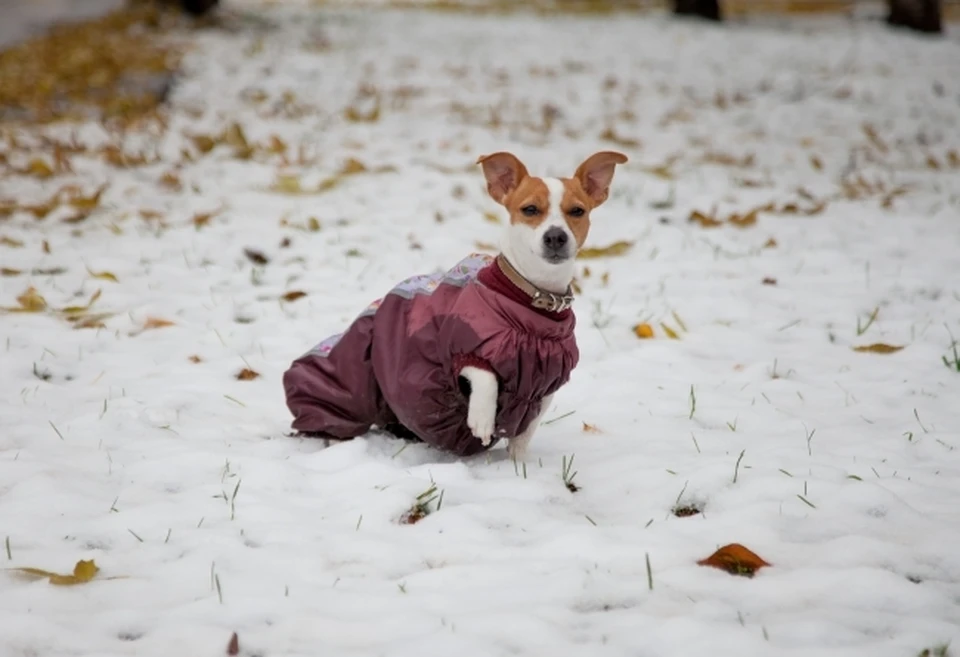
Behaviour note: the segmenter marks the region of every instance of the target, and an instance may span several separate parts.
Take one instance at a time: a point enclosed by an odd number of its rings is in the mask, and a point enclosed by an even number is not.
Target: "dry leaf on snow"
[[[50,579],[50,584],[66,586],[91,582],[99,571],[99,569],[93,560],[86,561],[82,560],[77,562],[72,574],[68,575],[64,575],[40,569],[32,568],[14,568],[13,571],[23,574]]]
[[[144,323],[142,330],[147,330],[160,328],[174,326],[174,322],[165,319],[154,317],[147,317]]]
[[[20,295],[16,299],[19,305],[18,307],[7,307],[3,309],[9,312],[44,312],[47,308],[47,303],[43,296],[41,296],[35,288],[31,286]]]
[[[297,290],[285,293],[281,298],[285,301],[290,302],[295,301],[308,295],[305,292]]]
[[[577,256],[578,259],[592,259],[611,256],[620,256],[626,254],[633,247],[633,242],[627,241],[618,241],[604,247],[590,247],[581,249]]]
[[[698,565],[709,566],[723,570],[731,574],[740,576],[751,577],[761,568],[772,565],[742,545],[734,543],[725,546],[719,549],[708,558],[698,561]]]
[[[0,236],[0,245],[7,246],[13,248],[21,248],[24,246],[24,242],[16,239],[5,236]]]
[[[855,352],[865,352],[883,354],[888,354],[897,352],[903,349],[905,346],[897,346],[880,343],[876,343],[869,345],[852,347]]]
[[[588,433],[604,433],[596,425],[592,425],[585,422],[582,422],[582,428],[583,432]]]
[[[245,256],[252,262],[257,265],[267,265],[270,259],[261,252],[251,248],[245,248],[244,251]]]
[[[242,381],[248,381],[256,379],[262,376],[257,372],[249,368],[245,368],[238,372],[235,376],[236,379]]]
[[[117,283],[119,282],[116,276],[112,273],[108,271],[99,272],[95,272],[87,268],[88,274],[93,278],[101,280],[105,280]]]
[[[646,323],[640,323],[633,328],[634,334],[639,338],[644,339],[653,338],[655,334],[651,325]]]
[[[239,645],[238,636],[236,632],[234,632],[231,637],[228,643],[227,650],[227,656],[234,656],[239,654]]]
[[[204,360],[198,355],[192,355],[188,357],[189,361],[196,364],[201,362]]]

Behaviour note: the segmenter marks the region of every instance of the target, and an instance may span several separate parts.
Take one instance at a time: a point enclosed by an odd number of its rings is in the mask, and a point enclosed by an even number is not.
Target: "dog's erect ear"
[[[502,204],[505,197],[511,192],[516,189],[522,180],[528,176],[527,168],[513,154],[506,152],[498,152],[478,158],[477,163],[481,165],[486,179],[488,192],[495,201]]]
[[[602,151],[594,154],[588,158],[578,167],[574,176],[588,196],[598,205],[602,204],[607,198],[609,193],[609,188],[613,179],[616,165],[626,163],[629,159],[619,152],[609,151]]]

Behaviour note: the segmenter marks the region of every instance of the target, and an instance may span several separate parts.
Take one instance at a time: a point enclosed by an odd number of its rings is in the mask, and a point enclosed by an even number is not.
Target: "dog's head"
[[[535,283],[547,281],[564,289],[572,277],[572,265],[578,251],[585,241],[590,227],[590,212],[607,200],[616,165],[625,163],[628,157],[618,152],[604,151],[596,153],[585,160],[570,178],[542,178],[530,176],[522,162],[510,152],[500,152],[480,157],[477,161],[482,167],[490,196],[508,210],[510,218],[503,246],[504,253],[522,274]]]

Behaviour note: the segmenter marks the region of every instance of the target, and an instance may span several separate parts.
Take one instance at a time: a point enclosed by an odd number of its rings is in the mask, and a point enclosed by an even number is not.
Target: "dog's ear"
[[[616,165],[626,163],[629,159],[619,152],[609,151],[602,151],[592,155],[583,162],[577,169],[574,178],[578,180],[582,188],[597,206],[603,203],[608,197],[609,189],[613,179]]]
[[[488,155],[482,156],[476,162],[481,165],[486,179],[488,192],[495,201],[502,204],[506,196],[511,192],[516,189],[520,182],[528,176],[527,169],[517,157],[507,152],[499,152]]]

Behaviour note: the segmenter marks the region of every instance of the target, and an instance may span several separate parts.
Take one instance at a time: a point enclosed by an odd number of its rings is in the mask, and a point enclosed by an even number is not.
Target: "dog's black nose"
[[[554,252],[563,250],[567,244],[569,238],[568,237],[567,232],[560,228],[555,227],[547,230],[543,236],[543,242],[545,247],[549,250]]]

